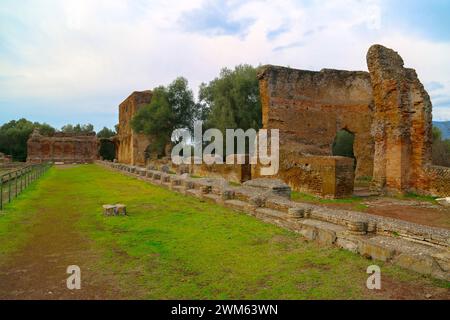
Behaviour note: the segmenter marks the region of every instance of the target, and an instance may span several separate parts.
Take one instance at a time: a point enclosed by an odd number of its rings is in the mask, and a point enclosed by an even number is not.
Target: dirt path
[[[80,214],[72,210],[64,210],[64,206],[55,206],[55,208],[48,208],[40,210],[34,222],[30,227],[28,240],[20,250],[8,257],[7,261],[4,261],[0,267],[0,299],[118,299],[122,298],[114,281],[114,277],[107,277],[108,272],[101,272],[95,268],[95,263],[99,254],[93,249],[91,241],[82,235],[74,226],[79,218]],[[70,275],[66,273],[67,267],[71,265],[78,265],[81,270],[81,290],[68,290],[66,280]],[[64,204],[63,200],[57,204]]]

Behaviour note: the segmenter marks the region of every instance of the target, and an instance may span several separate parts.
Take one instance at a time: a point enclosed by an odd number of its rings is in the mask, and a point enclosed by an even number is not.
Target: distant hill
[[[439,128],[441,130],[444,139],[450,139],[450,121],[442,122],[435,122],[434,120],[433,124],[434,126]]]

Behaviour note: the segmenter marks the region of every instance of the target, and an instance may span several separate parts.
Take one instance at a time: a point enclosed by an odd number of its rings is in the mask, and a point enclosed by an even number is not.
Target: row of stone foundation
[[[229,208],[252,215],[262,220],[296,232],[302,235],[307,239],[317,241],[325,245],[333,245],[362,255],[368,258],[389,262],[414,271],[442,279],[450,280],[450,230],[424,226],[399,220],[352,211],[331,209],[320,206],[290,201],[290,192],[272,180],[248,182],[241,186],[231,186],[226,180],[218,178],[194,178],[185,173],[181,175],[116,163],[106,162],[99,162],[101,164],[147,181],[186,195],[194,196],[200,199],[211,201]]]

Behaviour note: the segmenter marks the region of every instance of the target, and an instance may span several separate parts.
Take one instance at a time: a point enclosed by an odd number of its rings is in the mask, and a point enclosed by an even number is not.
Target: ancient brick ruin
[[[83,134],[79,134],[58,132],[51,136],[44,136],[40,134],[38,130],[35,130],[30,137],[27,143],[28,153],[27,162],[35,163],[50,162],[73,163],[91,163],[98,159],[98,141],[95,132]]]
[[[372,180],[371,190],[378,192],[394,194],[412,192],[429,195],[450,196],[450,168],[433,166],[431,162],[432,130],[432,105],[428,95],[413,69],[405,68],[402,58],[394,51],[379,45],[373,45],[367,54],[368,72],[325,69],[315,72],[268,65],[260,68],[259,78],[262,107],[263,129],[280,129],[280,170],[276,177],[286,181],[293,190],[331,198],[345,198],[353,195],[355,179]],[[131,119],[141,107],[151,102],[152,91],[132,92],[132,94],[119,106],[119,131],[114,140],[116,145],[116,159],[121,163],[144,166],[149,164],[148,148],[152,141],[146,135],[134,133],[130,125]],[[236,183],[259,177],[259,167],[220,165],[193,165],[187,170],[191,174],[205,176],[220,176]],[[332,148],[337,135],[342,129],[354,135],[353,153],[355,159],[332,155]]]
[[[116,144],[116,158],[119,162],[128,164],[139,165],[146,165],[146,150],[151,142],[147,136],[133,132],[131,125],[131,119],[141,107],[150,103],[152,98],[152,92],[149,90],[140,92],[135,91],[119,105],[119,126],[118,133],[115,140]]]
[[[354,153],[356,160],[355,178],[373,177],[373,188],[381,192],[396,193],[415,192],[425,194],[449,196],[450,192],[450,168],[432,166],[431,161],[432,127],[432,105],[428,95],[413,69],[404,68],[402,59],[395,51],[376,44],[370,48],[367,57],[369,72],[356,71],[356,72],[325,69],[319,72],[308,71],[272,66],[263,67],[259,75],[264,129],[280,129],[280,171],[278,176],[287,182],[293,189],[332,198],[348,196],[353,193],[352,161],[346,161],[339,157],[332,157],[332,146],[338,131],[342,129],[355,134]]]

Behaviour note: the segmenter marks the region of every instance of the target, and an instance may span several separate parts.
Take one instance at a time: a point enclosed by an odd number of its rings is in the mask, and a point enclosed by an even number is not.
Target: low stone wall
[[[71,164],[74,163],[92,163],[98,159],[98,140],[94,132],[81,134],[57,132],[50,136],[44,136],[40,134],[38,130],[35,130],[28,140],[27,143],[27,162],[32,163],[58,162]]]
[[[241,187],[231,186],[224,179],[210,178],[193,178],[186,174],[180,175],[115,163],[100,161],[98,163],[136,177],[148,182],[165,187],[180,193],[197,197],[256,217],[262,220],[296,232],[302,235],[307,239],[316,241],[325,245],[333,245],[362,255],[369,258],[389,262],[419,273],[450,281],[450,230],[424,226],[395,219],[382,217],[353,211],[331,209],[320,206],[301,203],[291,201],[285,192],[278,192],[282,189],[278,186],[265,190],[254,186],[262,184],[248,183]]]
[[[351,197],[353,193],[354,181],[354,159],[344,157],[314,156],[300,156],[294,153],[284,153],[280,157],[281,160],[279,173],[277,177],[288,183],[291,188],[296,191],[317,195],[326,198],[342,198]],[[254,168],[253,176],[258,176],[259,167]]]
[[[223,178],[229,181],[237,183],[241,183],[247,181],[251,179],[251,164],[245,164],[241,165],[237,164],[219,164],[221,165],[214,164],[210,165],[204,164],[194,164],[190,165],[191,171],[190,169],[191,174],[198,176],[205,177],[210,177]]]
[[[194,164],[192,159],[192,164],[174,165],[170,159],[159,159],[149,161],[147,168],[157,169],[163,171],[162,167],[170,168],[170,170],[179,174],[188,173],[195,176],[204,177],[224,178],[228,181],[238,183],[242,183],[251,179],[251,164],[213,164],[209,165],[204,163],[200,164]]]

